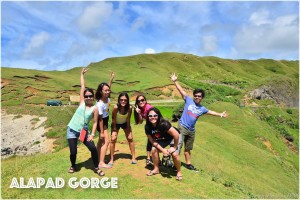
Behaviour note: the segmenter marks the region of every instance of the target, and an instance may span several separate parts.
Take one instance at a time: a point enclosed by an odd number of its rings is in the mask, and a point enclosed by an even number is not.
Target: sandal
[[[104,176],[105,174],[103,171],[97,168],[93,171],[100,176]]]
[[[146,166],[148,166],[153,165],[153,164],[150,159],[146,159]]]
[[[71,166],[68,171],[68,173],[74,173],[76,171],[75,167],[73,167]]]
[[[179,181],[180,181],[184,178],[181,176],[176,176],[176,180]]]
[[[158,174],[160,174],[160,172],[156,172],[150,171],[145,175],[150,176],[152,176]]]

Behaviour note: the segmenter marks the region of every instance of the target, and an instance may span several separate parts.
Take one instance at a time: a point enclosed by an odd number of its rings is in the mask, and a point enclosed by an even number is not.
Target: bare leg
[[[127,128],[129,129],[124,130],[126,137],[127,140],[129,145],[129,148],[131,152],[132,158],[132,162],[137,162],[135,154],[135,148],[133,140],[132,131],[131,133],[131,128]]]
[[[191,164],[191,151],[189,150],[185,150],[184,152],[185,160],[187,165]]]
[[[112,165],[114,161],[114,154],[116,142],[117,142],[118,132],[114,131],[113,131],[111,136],[110,149],[110,159],[109,164]]]

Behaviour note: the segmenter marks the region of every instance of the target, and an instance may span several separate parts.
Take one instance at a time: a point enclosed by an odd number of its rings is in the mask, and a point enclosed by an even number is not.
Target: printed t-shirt
[[[105,118],[109,116],[110,100],[110,98],[108,98],[107,103],[105,103],[101,100],[98,101],[96,105],[98,107],[99,115],[102,115],[102,118]]]
[[[207,113],[208,111],[208,109],[201,105],[196,105],[192,98],[188,96],[186,96],[185,100],[185,104],[184,109],[182,115],[180,119],[180,124],[191,131],[194,131],[195,129],[195,125],[199,116],[200,116]]]

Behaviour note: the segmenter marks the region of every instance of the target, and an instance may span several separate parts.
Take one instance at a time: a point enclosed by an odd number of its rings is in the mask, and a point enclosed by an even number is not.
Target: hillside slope
[[[89,152],[85,146],[80,144],[78,148],[78,157],[77,161],[80,171],[74,174],[68,174],[67,170],[69,166],[69,152],[68,148],[49,154],[42,154],[26,157],[13,157],[2,161],[2,191],[2,198],[44,198],[45,196],[62,199],[85,198],[98,198],[115,199],[119,198],[142,199],[172,198],[176,199],[207,198],[246,198],[295,199],[299,198],[299,168],[298,164],[299,160],[298,154],[294,152],[284,145],[267,124],[261,122],[250,108],[242,108],[230,103],[213,103],[210,108],[220,110],[226,109],[230,115],[227,119],[209,116],[201,116],[196,126],[197,133],[192,158],[194,165],[200,168],[200,172],[196,173],[182,167],[184,179],[181,183],[175,180],[176,173],[169,169],[161,167],[161,174],[150,178],[145,175],[149,169],[145,168],[145,152],[146,138],[144,134],[143,125],[133,125],[133,133],[138,161],[138,165],[131,165],[128,145],[123,134],[119,134],[118,142],[116,148],[116,159],[112,169],[105,169],[106,177],[119,177],[118,189],[86,189],[78,188],[74,190],[66,186],[60,189],[9,189],[13,177],[24,177],[26,181],[30,177],[60,177],[67,181],[72,177],[80,178],[85,177],[98,177],[91,171],[92,163]],[[184,165],[184,155],[180,156]]]
[[[196,83],[200,83],[204,86],[211,87],[214,85],[221,85],[223,90],[230,88],[234,91],[236,98],[240,101],[253,90],[262,87],[266,84],[275,90],[281,89],[280,96],[285,96],[284,100],[288,99],[292,99],[292,104],[282,101],[284,106],[285,105],[298,107],[299,95],[299,83],[298,79],[299,75],[299,61],[278,61],[265,59],[255,60],[237,60],[223,59],[215,57],[200,57],[188,54],[172,53],[162,53],[158,54],[144,54],[132,56],[106,59],[100,62],[92,63],[88,66],[90,69],[86,76],[86,86],[96,89],[99,83],[108,81],[112,70],[116,75],[112,89],[113,95],[122,91],[127,91],[134,98],[137,93],[142,92],[146,94],[152,99],[169,98],[175,98],[169,91],[165,92],[157,87],[161,88],[172,84],[169,78],[170,73],[175,71],[179,76],[179,81],[186,83],[191,82]],[[68,103],[70,95],[78,95],[80,86],[79,77],[81,68],[75,68],[65,71],[43,71],[9,68],[2,67],[1,87],[2,89],[2,105],[45,104],[46,99],[58,99],[62,100],[64,104]],[[286,85],[288,91],[283,90],[277,85]],[[276,98],[280,100],[284,98]]]

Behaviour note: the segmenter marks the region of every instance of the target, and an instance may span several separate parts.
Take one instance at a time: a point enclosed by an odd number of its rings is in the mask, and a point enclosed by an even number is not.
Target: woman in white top
[[[97,108],[98,106],[99,115],[98,120],[97,129],[99,133],[99,139],[97,144],[97,148],[99,157],[99,168],[111,168],[111,166],[107,165],[104,160],[109,143],[108,130],[109,113],[110,103],[110,94],[111,90],[110,90],[114,76],[114,72],[112,72],[111,77],[109,84],[105,83],[101,83],[98,87],[96,92]]]
[[[130,124],[130,120],[132,111],[132,107],[129,103],[129,97],[127,93],[123,92],[119,94],[117,106],[116,104],[114,107],[112,113],[111,135],[110,152],[111,158],[108,164],[108,165],[112,166],[114,161],[114,156],[115,146],[117,139],[118,133],[121,127],[124,130],[129,146],[132,156],[131,164],[136,164],[137,162],[135,155],[135,150],[132,133]]]

